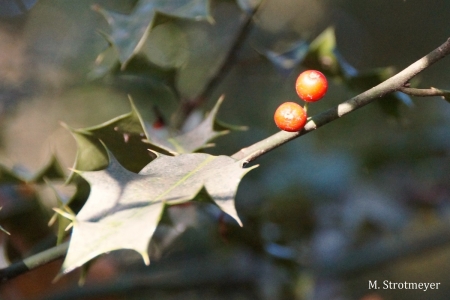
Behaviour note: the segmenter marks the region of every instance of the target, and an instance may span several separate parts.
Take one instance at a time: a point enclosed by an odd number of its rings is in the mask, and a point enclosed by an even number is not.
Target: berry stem
[[[376,86],[342,103],[337,106],[312,117],[302,130],[298,132],[288,132],[282,131],[275,134],[248,147],[244,148],[231,156],[237,160],[244,159],[247,163],[272,150],[298,137],[308,133],[314,130],[362,107],[390,93],[397,91],[401,91],[405,89],[405,85],[412,78],[422,71],[446,56],[450,53],[450,37],[446,42],[425,56],[390,78]]]
[[[308,113],[308,105],[309,107],[308,102],[305,101],[304,107],[303,108],[306,114]]]

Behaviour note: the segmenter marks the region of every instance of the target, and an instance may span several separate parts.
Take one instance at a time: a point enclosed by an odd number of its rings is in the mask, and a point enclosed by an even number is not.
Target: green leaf
[[[118,13],[105,10],[99,6],[95,6],[94,9],[103,15],[111,27],[112,31],[107,40],[117,49],[121,65],[125,66],[134,55],[139,52],[146,40],[150,31],[155,25],[158,14],[168,15],[173,17],[200,20],[211,20],[210,9],[208,0],[141,0],[136,6],[132,13],[128,15]]]
[[[104,77],[110,73],[116,66],[118,62],[118,55],[115,49],[111,43],[109,46],[97,56],[94,65],[92,69],[88,74],[88,79],[93,80],[98,79]]]
[[[99,55],[92,70],[88,75],[91,80],[98,80],[103,79],[101,83],[107,85],[114,89],[131,96],[136,100],[142,99],[142,102],[148,103],[149,100],[161,107],[167,107],[172,111],[175,104],[179,97],[175,82],[178,71],[174,68],[163,68],[149,61],[145,55],[141,54],[135,56],[130,60],[125,68],[121,68],[121,66],[117,59],[117,55],[112,50],[111,46]]]
[[[147,40],[142,49],[142,53],[153,63],[163,68],[180,68],[186,63],[189,55],[188,46],[186,35],[181,28],[172,22],[162,24],[154,28],[149,35]]]
[[[149,145],[142,141],[145,137],[144,130],[141,124],[141,118],[134,104],[130,99],[132,108],[131,112],[120,116],[99,125],[87,128],[79,129],[74,129],[68,128],[76,140],[78,147],[77,157],[73,168],[77,170],[90,171],[102,169],[106,167],[108,163],[108,157],[103,144],[107,145],[121,163],[129,170],[136,172],[140,170],[155,157],[152,153],[148,151]]]
[[[321,71],[327,75],[341,75],[341,70],[340,66],[339,61],[335,54],[336,45],[336,41],[335,32],[333,27],[330,27],[325,30],[311,42],[308,53],[303,61],[303,65],[307,68],[311,69],[315,69]]]
[[[196,127],[192,130],[181,135],[173,137],[161,137],[159,134],[160,129],[155,129],[148,124],[145,124],[146,134],[148,138],[148,142],[157,146],[171,153],[191,153],[213,145],[208,142],[220,136],[228,133],[230,129],[241,130],[246,128],[244,127],[231,126],[216,121],[216,116],[224,97],[221,97],[206,118]]]
[[[53,155],[47,164],[40,170],[35,174],[31,180],[32,181],[36,183],[40,183],[44,182],[45,179],[65,179],[66,177],[65,173],[60,163],[57,158]]]
[[[115,63],[117,64],[111,69],[111,74],[117,76],[133,76],[145,79],[149,83],[153,85],[160,84],[164,84],[171,88],[175,87],[176,68],[162,68],[149,61],[145,56],[141,55],[135,55],[130,61],[127,67],[121,69],[119,64]]]
[[[165,205],[183,203],[193,199],[204,189],[218,206],[242,225],[234,206],[234,198],[241,179],[244,175],[256,166],[243,169],[241,161],[237,161],[227,156],[214,156],[200,153],[190,154],[183,154],[173,157],[162,155],[150,163],[138,174],[129,171],[122,167],[116,159],[109,153],[109,164],[107,168],[100,171],[86,172],[78,172],[91,184],[91,192],[85,205],[77,215],[73,223],[73,231],[68,252],[62,267],[62,272],[66,273],[84,264],[100,254],[119,249],[133,249],[142,255],[145,263],[149,264],[148,246],[161,218]]]
[[[77,170],[98,170],[102,169],[106,167],[108,163],[107,155],[106,151],[100,141],[93,134],[88,131],[81,129],[74,129],[63,123],[62,122],[62,126],[69,130],[72,135],[76,141],[78,147],[75,162],[73,168]],[[67,182],[71,182],[71,178],[75,175],[72,173]]]
[[[126,68],[122,70],[120,69],[118,63],[111,71],[111,76],[106,77],[106,83],[119,90],[133,97],[133,99],[141,99],[147,103],[151,101],[159,106],[169,106],[179,99],[178,92],[176,88],[175,80],[177,73],[176,69],[166,69],[159,67],[152,63],[145,57],[141,55],[137,55],[132,58]]]

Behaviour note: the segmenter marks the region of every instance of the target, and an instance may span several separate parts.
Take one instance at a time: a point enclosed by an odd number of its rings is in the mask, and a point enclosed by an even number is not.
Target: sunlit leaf
[[[243,168],[241,162],[226,156],[214,156],[206,154],[184,154],[174,157],[162,155],[149,164],[138,174],[129,171],[122,167],[116,159],[109,153],[109,165],[105,170],[90,172],[78,172],[91,184],[91,191],[88,200],[76,217],[73,223],[73,231],[68,252],[61,271],[65,273],[84,264],[100,254],[119,249],[132,249],[141,254],[145,262],[149,264],[148,246],[151,239],[161,218],[165,205],[181,203],[194,199],[203,188],[218,206],[242,225],[234,206],[234,198],[241,178],[253,168]]]

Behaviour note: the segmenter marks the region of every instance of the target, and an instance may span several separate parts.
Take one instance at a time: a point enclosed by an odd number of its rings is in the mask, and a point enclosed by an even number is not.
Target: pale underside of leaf
[[[231,216],[242,226],[234,205],[234,199],[240,179],[253,168],[242,168],[242,163],[226,156],[215,156],[197,153],[193,154],[184,154],[174,157],[161,155],[149,164],[138,174],[129,171],[123,168],[109,152],[110,163],[105,170],[79,173],[91,184],[91,192],[87,201],[76,217],[69,249],[61,271],[66,273],[103,253],[119,249],[133,249],[142,255],[145,262],[149,262],[147,249],[152,236],[160,220],[165,205],[185,202],[193,199],[204,188],[216,204],[225,212]]]

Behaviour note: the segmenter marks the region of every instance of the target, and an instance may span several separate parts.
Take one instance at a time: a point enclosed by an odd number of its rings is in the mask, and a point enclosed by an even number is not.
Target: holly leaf
[[[182,29],[182,27],[173,22],[166,22],[166,23],[156,26],[149,35],[146,42],[140,52],[147,57],[149,61],[162,68],[180,68],[187,62],[189,55],[189,47],[186,34]]]
[[[238,186],[242,177],[253,168],[242,168],[242,162],[227,156],[215,156],[200,153],[182,154],[174,157],[162,155],[151,162],[137,174],[126,170],[108,151],[109,159],[108,167],[104,170],[87,172],[77,171],[80,175],[88,181],[91,187],[91,191],[87,202],[73,220],[73,230],[68,252],[62,267],[62,273],[66,273],[84,264],[100,254],[119,249],[132,249],[141,254],[145,263],[149,264],[148,246],[160,220],[166,205],[183,203],[194,199],[202,190],[206,190],[210,198],[226,213],[242,225],[235,208],[234,199]]]
[[[308,53],[307,54],[303,61],[303,66],[310,69],[314,69],[322,71],[326,75],[330,75],[334,76],[341,75],[341,69],[338,58],[337,58],[335,53],[336,45],[336,41],[335,32],[333,27],[330,27],[325,30],[311,42]]]
[[[118,55],[113,45],[109,43],[108,47],[99,54],[98,55],[94,63],[92,70],[88,74],[88,79],[93,80],[98,79],[104,77],[110,73],[114,70],[117,64],[118,60]],[[105,38],[107,37],[105,34],[101,33]]]
[[[149,145],[141,141],[145,138],[144,130],[141,124],[141,117],[134,104],[130,98],[131,108],[130,112],[98,125],[91,127],[79,129],[74,129],[64,125],[73,134],[78,146],[78,150],[76,160],[73,169],[87,171],[99,170],[105,168],[108,163],[108,156],[104,147],[104,143],[110,149],[121,163],[128,169],[135,172],[139,171],[155,157],[152,153],[148,151]]]
[[[164,107],[173,112],[173,106],[179,98],[179,94],[176,87],[176,82],[177,70],[173,67],[162,67],[150,62],[148,58],[143,54],[136,55],[131,58],[125,67],[121,66],[116,54],[111,45],[106,50],[99,54],[91,71],[88,76],[92,80],[102,80],[100,84],[106,84],[112,88],[130,96],[139,101],[139,99],[146,103],[150,100],[160,107]]]
[[[128,62],[143,46],[151,29],[155,26],[158,15],[165,15],[173,17],[200,20],[211,20],[209,2],[208,0],[141,0],[130,14],[127,15],[106,10],[97,5],[93,8],[103,15],[111,27],[112,31],[110,35],[107,35],[107,39],[117,50],[121,64],[125,67]]]
[[[280,74],[286,77],[288,77],[293,70],[302,62],[308,52],[309,48],[309,44],[304,41],[299,41],[294,44],[284,51],[280,52],[269,50],[263,51],[261,54],[265,56],[275,67]]]
[[[77,152],[73,168],[79,170],[98,170],[102,169],[106,167],[108,163],[106,151],[101,143],[93,134],[88,131],[81,129],[74,129],[63,123],[62,122],[62,126],[66,128],[71,133],[75,140],[77,145]],[[73,172],[69,177],[68,182],[72,182],[72,178],[75,176]]]
[[[173,68],[162,68],[152,63],[144,56],[140,54],[132,57],[125,69],[120,69],[120,65],[116,64],[111,70],[110,75],[105,78],[105,83],[118,90],[129,95],[139,103],[151,101],[160,107],[164,107],[170,111],[173,111],[173,106],[180,97],[176,88],[176,80],[177,70]]]
[[[30,181],[32,181],[35,183],[42,183],[47,179],[65,179],[66,175],[59,161],[56,156],[53,155],[47,164],[43,167],[35,174],[33,176]]]
[[[156,156],[147,150],[152,146],[141,141],[145,138],[143,127],[141,125],[141,118],[134,104],[130,98],[131,106],[131,111],[128,113],[96,126],[80,129],[74,129],[65,124],[62,124],[73,136],[77,144],[77,152],[75,162],[73,166],[73,170],[90,171],[100,170],[107,167],[108,163],[108,155],[105,148],[105,144],[109,147],[120,160],[123,166],[132,171],[138,172]],[[73,211],[78,212],[85,203],[89,194],[89,185],[78,173],[72,172],[66,182],[74,184],[77,186],[76,192],[73,196],[67,203]]]
[[[223,101],[224,97],[221,97],[206,118],[197,126],[192,130],[183,134],[173,137],[159,135],[160,130],[154,128],[145,122],[145,128],[149,143],[153,144],[161,148],[170,153],[190,153],[209,147],[213,146],[213,144],[209,144],[210,141],[222,135],[226,134],[231,130],[242,130],[246,128],[244,127],[231,126],[217,121],[216,118],[219,108]]]

